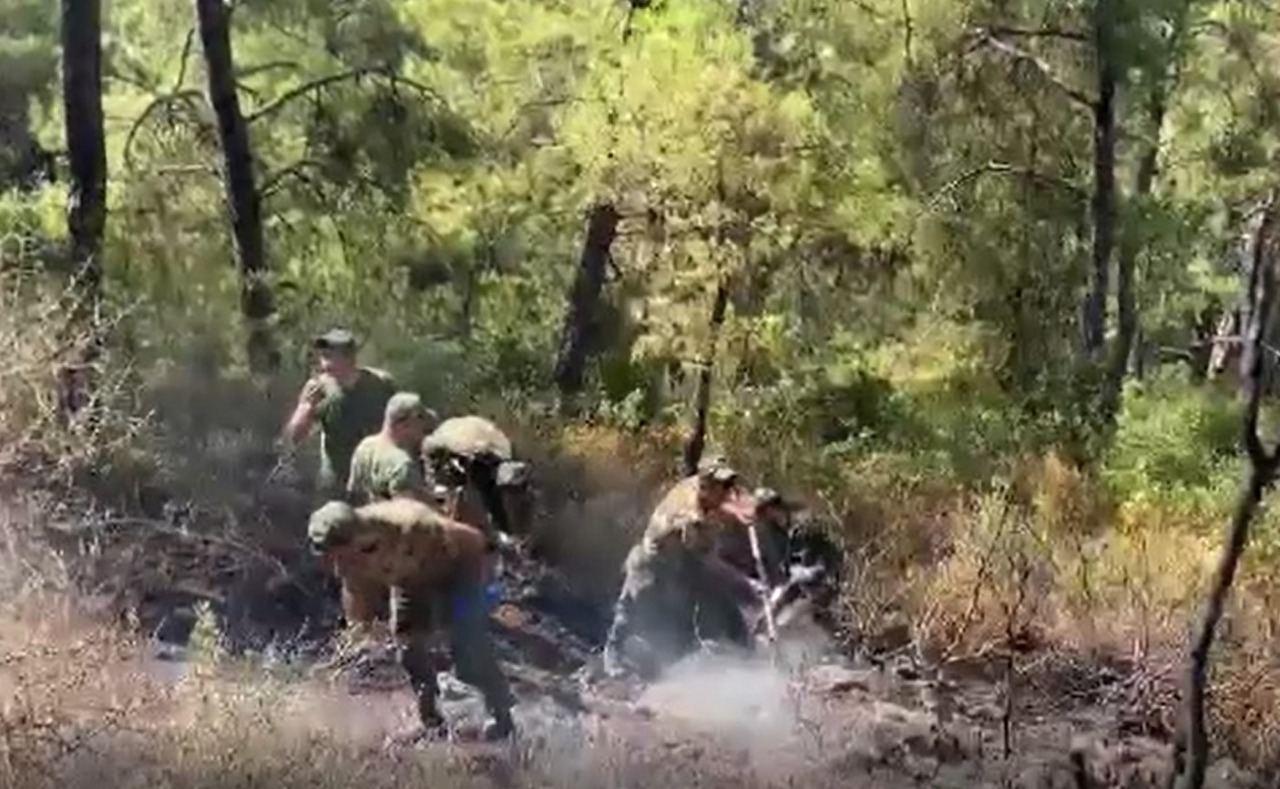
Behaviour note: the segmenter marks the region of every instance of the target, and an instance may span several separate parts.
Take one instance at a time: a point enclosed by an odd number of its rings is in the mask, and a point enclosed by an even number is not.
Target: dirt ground
[[[184,531],[184,526],[95,512],[82,502],[28,500],[3,512],[9,542],[0,581],[7,595],[0,634],[0,787],[309,787],[430,785],[447,787],[674,786],[735,787],[1164,787],[1171,764],[1168,728],[1147,720],[1159,682],[1144,684],[1142,672],[1046,655],[1019,656],[1011,674],[995,658],[976,665],[930,666],[906,648],[861,649],[802,619],[786,630],[777,651],[765,643],[751,656],[697,653],[648,686],[604,682],[594,674],[607,609],[542,559],[522,554],[508,562],[502,602],[492,620],[500,655],[518,698],[518,739],[497,747],[463,742],[396,745],[394,736],[412,724],[412,705],[402,673],[391,663],[381,681],[352,683],[350,676],[318,669],[334,639],[335,597],[327,582],[286,551],[272,556],[268,539],[247,546]],[[461,732],[478,724],[484,711],[475,693],[458,682],[444,682],[444,710]],[[1212,766],[1210,787],[1270,785],[1222,760]],[[38,556],[14,535],[48,531],[53,548]],[[104,559],[90,573],[65,559],[94,553]],[[148,583],[119,584],[119,578],[148,578]]]

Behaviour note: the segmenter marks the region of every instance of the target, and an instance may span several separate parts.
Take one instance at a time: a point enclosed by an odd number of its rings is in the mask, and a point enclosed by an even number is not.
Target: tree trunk
[[[224,160],[223,177],[235,251],[241,280],[241,310],[249,332],[247,348],[250,367],[256,372],[268,372],[277,368],[279,359],[270,324],[275,311],[274,297],[269,283],[259,195],[256,188],[248,129],[238,100],[229,26],[229,10],[222,0],[194,0],[207,71],[209,100],[217,117]]]
[[[1103,349],[1105,339],[1106,307],[1109,288],[1109,269],[1114,243],[1115,217],[1115,155],[1116,133],[1114,104],[1117,80],[1116,67],[1112,59],[1113,33],[1111,0],[1096,0],[1094,15],[1094,42],[1098,68],[1097,84],[1098,92],[1093,108],[1094,124],[1094,152],[1093,156],[1094,184],[1091,206],[1093,229],[1091,285],[1083,310],[1084,348],[1088,359],[1096,360]]]
[[[1266,355],[1265,340],[1270,325],[1275,296],[1274,250],[1271,237],[1276,217],[1276,196],[1272,193],[1254,239],[1249,278],[1249,312],[1241,362],[1241,373],[1245,403],[1242,435],[1250,466],[1244,486],[1240,493],[1204,608],[1191,643],[1187,666],[1184,727],[1179,752],[1184,750],[1185,762],[1177,783],[1178,789],[1202,789],[1209,760],[1209,745],[1204,716],[1209,657],[1216,631],[1242,554],[1247,543],[1249,530],[1263,495],[1274,479],[1280,452],[1265,449],[1258,430],[1258,419],[1262,396]]]
[[[693,422],[689,438],[685,446],[683,456],[683,470],[685,477],[696,473],[705,446],[713,367],[716,357],[716,349],[718,337],[725,318],[728,300],[728,283],[722,282],[717,286],[710,322],[710,331],[707,354],[700,369],[695,398],[695,408]]]
[[[104,121],[101,90],[101,0],[61,0],[62,77],[65,133],[70,175],[70,187],[66,212],[72,280],[68,301],[65,341],[73,356],[61,362],[54,375],[59,417],[68,422],[92,405],[94,364],[100,353],[103,340],[98,322],[103,278],[102,250],[106,213],[106,167]]]
[[[71,257],[77,289],[77,312],[80,317],[93,315],[101,298],[102,269],[101,254],[106,211],[106,164],[101,86],[101,8],[99,0],[61,0],[62,75],[65,129],[70,170],[70,187],[67,215]]]
[[[1138,318],[1133,280],[1136,260],[1141,248],[1140,239],[1132,222],[1122,237],[1117,258],[1117,335],[1111,349],[1104,387],[1103,412],[1108,424],[1114,419],[1119,410],[1123,385],[1138,329]],[[1150,140],[1139,161],[1131,201],[1137,203],[1150,195],[1157,170],[1161,131],[1166,107],[1166,96],[1162,86],[1153,89],[1148,109]]]
[[[595,205],[591,212],[577,272],[568,299],[568,307],[554,370],[554,378],[562,395],[569,398],[581,390],[589,351],[592,325],[595,317],[612,245],[616,235],[619,216],[612,203],[605,202]]]

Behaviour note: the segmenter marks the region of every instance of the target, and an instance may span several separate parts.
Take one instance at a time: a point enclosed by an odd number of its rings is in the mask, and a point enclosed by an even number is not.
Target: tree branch
[[[251,66],[238,70],[237,79],[242,79],[257,75],[264,72],[274,70],[288,70],[297,71],[302,67],[295,61],[277,60]]]
[[[1088,42],[1088,36],[1084,33],[1077,31],[1051,27],[1045,28],[1020,28],[1011,26],[993,25],[979,25],[976,30],[994,36],[1000,36],[1030,38],[1053,38],[1081,42]]]
[[[304,171],[308,169],[318,169],[322,167],[321,163],[313,159],[303,159],[278,170],[265,178],[259,190],[264,199],[273,194],[280,182],[287,178],[292,177],[311,183],[310,179],[303,176]]]
[[[928,210],[933,210],[942,200],[961,187],[985,175],[992,174],[1011,175],[1026,178],[1041,184],[1054,187],[1070,193],[1078,199],[1084,199],[1084,193],[1078,186],[1064,179],[1039,172],[1027,167],[991,161],[965,172],[949,182],[936,192],[925,205]]]
[[[246,120],[250,124],[277,113],[294,100],[319,91],[334,84],[357,79],[367,76],[382,76],[396,85],[403,84],[438,102],[442,101],[437,93],[430,87],[396,74],[386,66],[356,68],[319,78],[302,84],[285,92],[274,100],[247,116]]]
[[[178,74],[173,85],[172,92],[176,93],[181,89],[186,77],[187,70],[187,66],[194,42],[195,34],[195,28],[193,27],[188,30],[185,38],[183,48],[180,57]]]
[[[152,114],[159,109],[178,102],[189,102],[199,97],[200,93],[193,89],[187,89],[164,95],[155,97],[133,122],[126,136],[123,150],[123,154],[127,167],[132,169],[134,165],[131,149],[135,138],[140,129]]]
[[[903,21],[904,35],[904,49],[905,61],[909,68],[914,64],[913,52],[913,42],[914,28],[912,18],[910,13],[909,0],[901,0],[901,9]]]
[[[1001,39],[982,28],[975,30],[980,42],[1012,58],[1017,62],[1023,62],[1032,66],[1047,81],[1071,99],[1085,108],[1092,109],[1098,101],[1080,90],[1069,85],[1056,75],[1051,67],[1042,59],[1030,52]]]

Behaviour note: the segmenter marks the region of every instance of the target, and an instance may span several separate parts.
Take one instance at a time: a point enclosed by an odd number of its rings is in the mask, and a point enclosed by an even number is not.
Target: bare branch
[[[172,92],[176,93],[181,89],[186,77],[187,70],[187,66],[193,46],[195,35],[195,28],[193,27],[188,30],[185,38],[183,48],[180,57],[178,73],[172,88]]]
[[[284,93],[271,102],[249,115],[246,119],[250,124],[276,113],[296,99],[312,94],[332,85],[347,81],[356,80],[368,76],[380,76],[386,78],[394,85],[403,84],[440,103],[440,97],[432,88],[415,81],[396,74],[386,67],[377,67],[360,67],[319,78],[302,84]]]
[[[913,42],[914,28],[912,18],[910,13],[909,0],[901,0],[901,9],[903,21],[904,35],[904,49],[905,61],[908,67],[912,66],[914,61],[913,54]]]
[[[1090,39],[1085,33],[1077,31],[1051,27],[1043,28],[1020,28],[1011,26],[993,25],[979,25],[978,30],[990,35],[995,36],[1030,38],[1054,38],[1072,41],[1086,42]]]
[[[215,177],[219,177],[220,174],[217,168],[207,165],[197,164],[190,164],[186,165],[174,165],[158,167],[153,172],[158,175],[205,175]]]
[[[303,159],[278,170],[266,177],[260,188],[260,192],[264,199],[276,191],[283,180],[287,178],[296,178],[311,183],[310,179],[304,176],[304,172],[308,169],[318,169],[322,167],[321,163],[313,159]]]
[[[984,29],[975,30],[980,42],[1012,58],[1016,61],[1030,64],[1047,81],[1074,101],[1083,107],[1092,109],[1098,101],[1080,90],[1069,85],[1056,75],[1051,67],[1043,59],[1028,51],[1003,40]]]
[[[286,70],[297,71],[302,67],[295,61],[278,60],[246,67],[238,71],[237,78],[242,79],[257,75],[268,71],[277,70]]]
[[[129,168],[133,168],[134,164],[132,157],[132,145],[138,132],[152,114],[156,111],[173,103],[190,102],[199,97],[200,93],[193,88],[155,97],[134,121],[127,133],[123,151],[126,164]]]
[[[944,199],[961,187],[985,175],[992,174],[1011,175],[1029,179],[1040,184],[1057,188],[1070,193],[1079,199],[1083,199],[1084,193],[1078,186],[1065,179],[1042,173],[1026,167],[1005,163],[990,161],[966,172],[946,184],[933,195],[925,206],[931,211]]]

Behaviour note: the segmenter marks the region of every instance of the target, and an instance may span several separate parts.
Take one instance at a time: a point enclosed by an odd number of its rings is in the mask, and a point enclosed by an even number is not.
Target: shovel
[[[761,595],[767,637],[773,648],[773,656],[776,663],[781,657],[776,624],[773,609],[773,588],[769,583],[769,579],[760,545],[760,540],[757,522],[753,520],[748,529],[748,535],[753,556],[759,576],[765,588]]]

